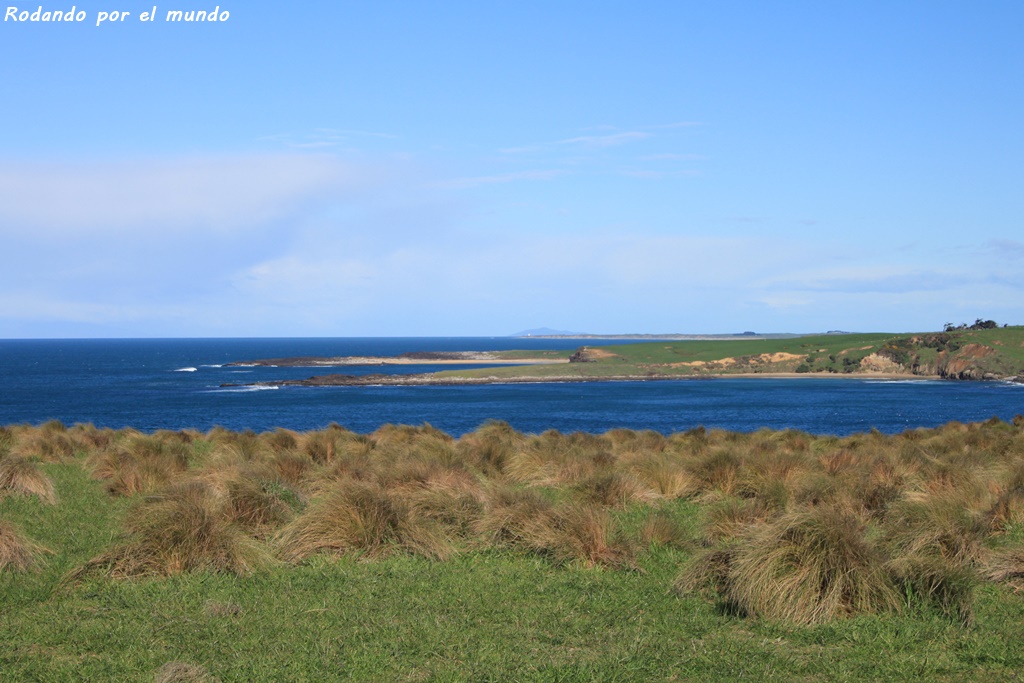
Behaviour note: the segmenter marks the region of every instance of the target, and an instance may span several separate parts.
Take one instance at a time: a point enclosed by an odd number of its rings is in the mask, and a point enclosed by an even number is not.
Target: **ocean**
[[[429,424],[457,437],[490,420],[502,420],[529,434],[551,429],[599,433],[613,428],[650,429],[667,434],[700,426],[748,432],[763,428],[800,430],[817,434],[845,435],[875,429],[887,433],[997,417],[1007,421],[1024,412],[1024,385],[999,382],[968,382],[831,378],[725,378],[643,382],[614,382],[448,386],[289,387],[277,388],[225,387],[221,384],[299,378],[336,371],[350,374],[423,372],[438,368],[428,365],[333,369],[249,367],[224,367],[228,362],[292,356],[384,356],[416,351],[577,348],[581,340],[495,337],[483,338],[0,340],[0,424],[39,423],[49,420],[117,428],[129,426],[142,430],[226,427],[233,430],[318,429],[334,422],[362,434],[386,424]],[[585,344],[619,343],[587,340]]]

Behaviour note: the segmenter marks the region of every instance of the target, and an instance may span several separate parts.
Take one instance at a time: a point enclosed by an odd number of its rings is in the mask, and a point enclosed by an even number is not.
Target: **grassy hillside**
[[[884,435],[821,437],[793,431],[744,434],[702,429],[671,435],[617,429],[603,434],[521,434],[502,423],[489,423],[456,440],[430,427],[386,426],[366,436],[335,426],[313,432],[155,432],[47,425],[0,427],[0,668],[6,680],[248,681],[253,680],[580,680],[870,680],[1013,681],[1024,664],[1024,418]]]
[[[954,379],[1000,379],[1024,375],[1024,327],[1018,327],[893,335],[886,333],[823,335],[782,339],[666,341],[581,348],[568,365],[447,371],[438,376],[514,378],[519,377],[555,378],[560,377],[594,378],[613,377],[675,377],[761,373],[841,374],[880,373],[938,376]]]

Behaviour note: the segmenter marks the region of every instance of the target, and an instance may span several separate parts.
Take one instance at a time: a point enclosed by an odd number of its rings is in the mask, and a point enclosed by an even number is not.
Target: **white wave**
[[[221,364],[204,364],[199,367],[210,368],[220,368],[224,366]]]
[[[870,384],[913,384],[917,385],[931,383],[939,383],[939,380],[916,379],[918,380],[910,379],[902,379],[898,380],[894,379],[877,379],[875,380],[865,380],[865,383]]]
[[[184,368],[179,368],[173,371],[176,372],[196,372],[198,368],[194,367],[182,367]]]
[[[258,385],[251,386],[229,387],[213,389],[210,393],[246,393],[267,390],[276,390],[280,388],[278,386]]]

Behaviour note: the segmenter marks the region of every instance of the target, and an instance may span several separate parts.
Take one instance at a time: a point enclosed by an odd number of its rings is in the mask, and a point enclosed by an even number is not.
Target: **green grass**
[[[590,379],[613,378],[676,377],[760,373],[854,374],[862,371],[861,360],[876,353],[902,367],[890,367],[889,371],[932,376],[946,374],[954,360],[961,357],[969,368],[976,368],[978,377],[986,373],[1002,377],[1024,374],[1024,326],[981,330],[962,330],[949,333],[892,334],[886,333],[819,335],[779,339],[696,340],[647,342],[594,347],[599,353],[593,362],[546,366],[520,366],[467,370],[452,370],[436,373],[439,378],[583,378]],[[502,352],[510,358],[538,356],[541,352]],[[989,355],[979,356],[971,345],[982,345]],[[787,357],[769,358],[784,353]]]
[[[248,574],[216,570],[216,566],[169,575],[117,579],[103,573],[71,574],[112,547],[183,483],[178,479],[154,493],[121,495],[93,476],[91,447],[79,444],[76,457],[40,465],[56,488],[57,505],[23,494],[0,497],[0,520],[17,525],[30,539],[53,550],[35,572],[0,571],[0,669],[5,680],[152,680],[169,661],[189,664],[222,681],[283,680],[427,681],[681,681],[1022,680],[1024,605],[1020,582],[969,578],[970,622],[952,618],[908,583],[899,609],[835,614],[811,626],[785,616],[743,616],[711,586],[681,595],[673,589],[681,570],[707,549],[745,537],[767,557],[779,557],[772,527],[795,549],[790,557],[819,561],[807,539],[845,529],[829,548],[874,544],[880,553],[935,535],[936,542],[910,549],[910,560],[931,559],[925,549],[966,547],[945,559],[970,569],[987,548],[1003,552],[1024,545],[1024,420],[919,430],[891,437],[871,433],[840,438],[763,430],[750,435],[698,430],[672,436],[618,429],[603,435],[545,433],[524,436],[497,422],[457,440],[429,428],[387,427],[365,436],[334,428],[311,434],[241,435],[219,430],[192,438],[184,481],[201,480],[224,497],[224,514],[232,515],[233,482],[259,481],[274,497],[286,494],[296,518],[321,511],[321,504],[356,480],[378,487],[451,532],[454,551],[441,562],[391,539],[389,553],[361,547],[266,565]],[[571,525],[572,511],[589,509],[608,516],[618,551],[631,553],[629,561],[593,562],[553,545]],[[484,543],[473,535],[476,522],[499,510],[498,501],[533,501],[530,516],[509,520],[542,535],[547,517],[562,524],[544,544]],[[727,506],[759,506],[762,521],[750,518],[713,537],[705,530]],[[271,467],[285,456],[300,460],[308,447],[320,458],[287,485]],[[832,509],[815,501],[824,493],[839,511],[853,510],[864,524],[834,525],[827,514],[807,527],[805,514]],[[34,428],[24,428],[15,440],[38,443]],[[970,530],[959,531],[956,513],[963,508]],[[270,550],[277,541],[268,532],[257,537]],[[107,449],[136,437],[116,434]],[[85,430],[67,429],[73,441]]]

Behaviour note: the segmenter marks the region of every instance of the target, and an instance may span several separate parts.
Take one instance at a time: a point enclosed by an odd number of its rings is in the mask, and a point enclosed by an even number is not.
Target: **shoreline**
[[[391,375],[379,374],[358,375],[336,374],[314,376],[306,379],[268,381],[234,384],[222,384],[221,387],[258,386],[307,386],[316,387],[339,386],[461,386],[507,384],[545,384],[613,382],[690,381],[700,381],[738,379],[799,379],[804,378],[820,380],[836,379],[843,380],[935,381],[944,379],[937,375],[915,375],[903,373],[819,373],[768,372],[764,373],[742,373],[687,375],[630,375],[586,376],[573,375],[542,377],[533,376],[511,377],[486,376],[480,377],[439,376],[434,373],[404,374]]]
[[[397,365],[534,365],[565,364],[569,362],[569,358],[504,358],[494,355],[496,352],[425,352],[407,354],[400,356],[354,356],[332,357],[295,357],[246,361],[237,361],[223,364],[227,367],[312,367],[376,366]]]

